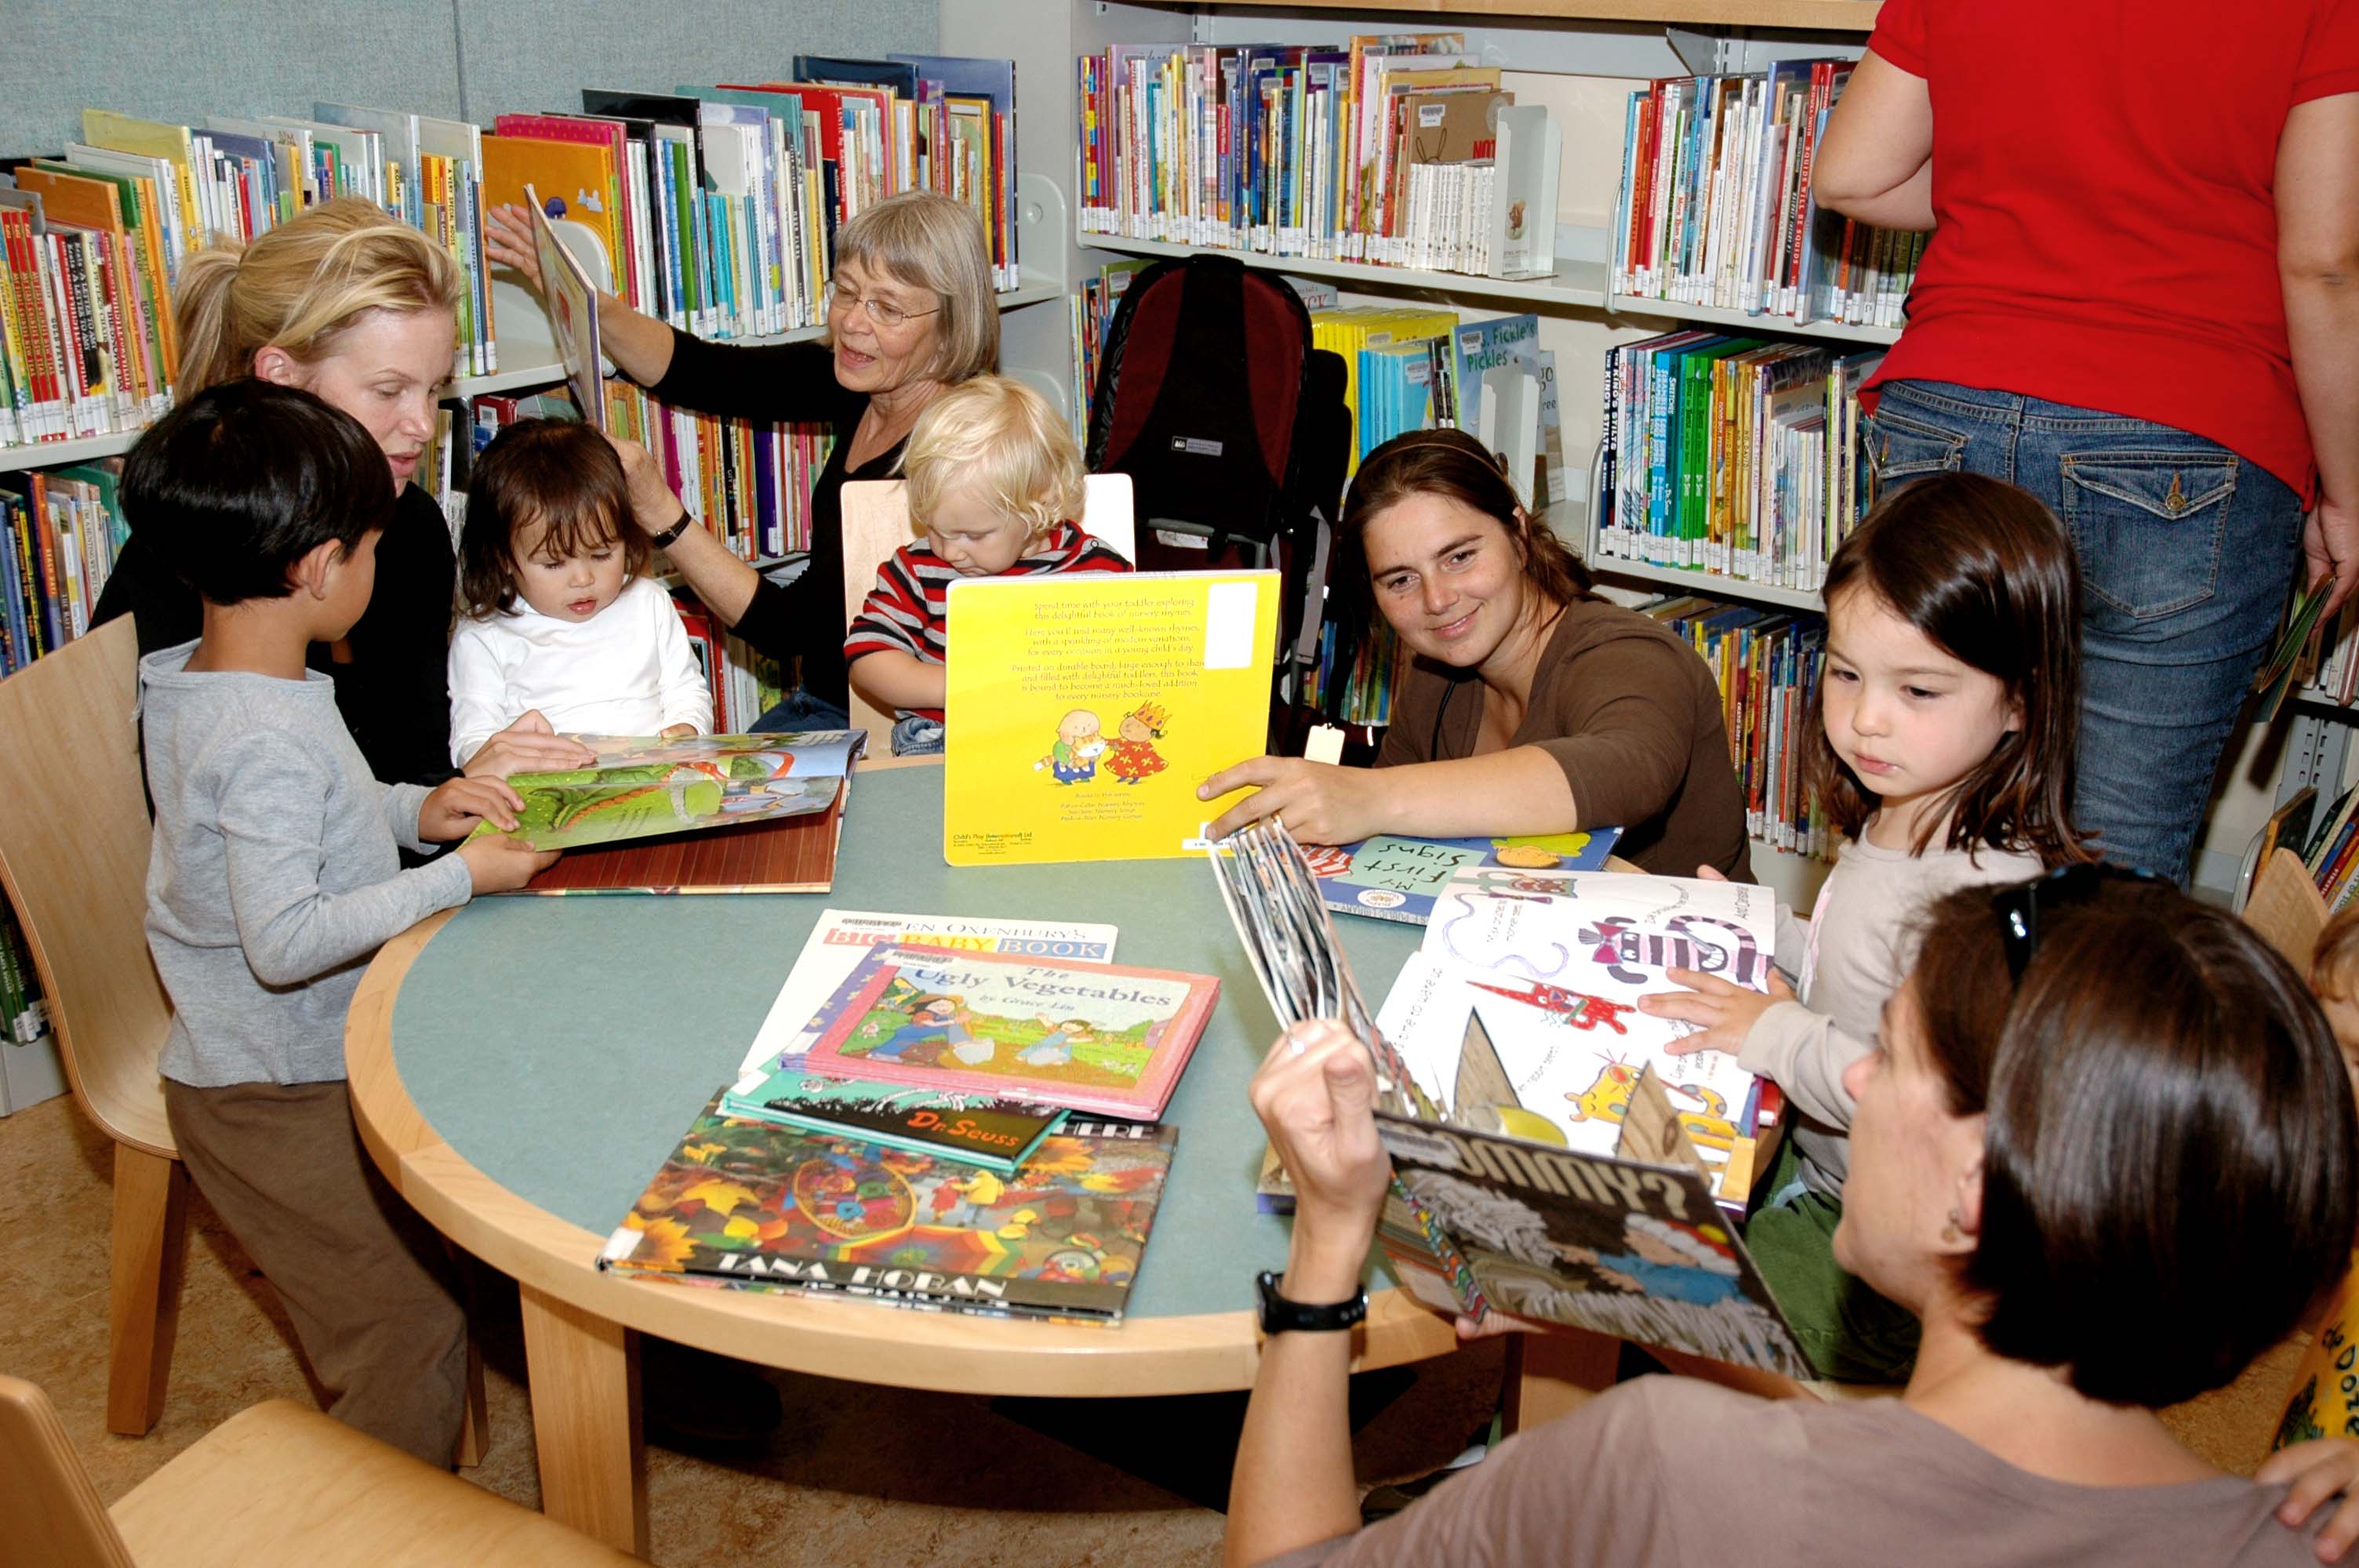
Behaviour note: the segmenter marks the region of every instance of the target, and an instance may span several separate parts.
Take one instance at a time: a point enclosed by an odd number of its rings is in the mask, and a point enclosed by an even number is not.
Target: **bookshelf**
[[[1404,28],[1430,17],[1469,18],[1491,16],[1834,31],[1864,34],[1873,28],[1881,0],[1228,0],[1229,8],[1242,11],[1258,9],[1371,15],[1393,20]]]

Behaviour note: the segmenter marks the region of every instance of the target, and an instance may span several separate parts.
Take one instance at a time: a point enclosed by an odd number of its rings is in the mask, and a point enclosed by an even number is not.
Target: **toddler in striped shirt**
[[[997,375],[979,375],[943,392],[918,418],[903,460],[911,521],[921,537],[888,557],[844,641],[851,682],[874,703],[897,710],[891,749],[898,755],[935,753],[943,750],[948,587],[960,577],[1129,571],[1130,562],[1078,526],[1084,493],[1082,457],[1072,437],[1040,394]]]

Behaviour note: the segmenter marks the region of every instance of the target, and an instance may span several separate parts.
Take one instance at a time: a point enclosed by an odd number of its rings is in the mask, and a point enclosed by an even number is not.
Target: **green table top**
[[[1222,997],[1167,1112],[1180,1134],[1174,1165],[1128,1310],[1136,1315],[1177,1315],[1249,1309],[1255,1271],[1284,1266],[1288,1222],[1256,1212],[1253,1195],[1265,1140],[1245,1090],[1277,1027],[1223,907],[1210,868],[1195,859],[953,870],[940,860],[942,768],[910,767],[860,773],[854,781],[832,894],[484,898],[463,909],[421,952],[402,984],[391,1021],[394,1061],[416,1107],[456,1153],[519,1197],[602,1236],[618,1223],[708,1099],[735,1071],[822,908],[1094,921],[1118,926],[1117,961],[1217,976]],[[1369,1005],[1377,1006],[1422,933],[1412,925],[1339,915],[1336,925]]]

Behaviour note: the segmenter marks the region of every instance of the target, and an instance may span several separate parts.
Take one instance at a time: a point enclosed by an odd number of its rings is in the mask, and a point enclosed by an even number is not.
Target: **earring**
[[[1956,1208],[1951,1208],[1941,1234],[1943,1243],[1953,1244],[1962,1239],[1962,1217]]]

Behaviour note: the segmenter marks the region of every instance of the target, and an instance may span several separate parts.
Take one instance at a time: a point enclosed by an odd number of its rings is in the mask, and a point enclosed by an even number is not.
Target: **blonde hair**
[[[833,265],[838,273],[850,262],[935,295],[940,306],[930,319],[935,332],[935,353],[919,373],[921,378],[954,384],[997,369],[1001,321],[980,221],[967,204],[937,192],[916,189],[871,206],[845,224],[836,236]],[[824,331],[822,341],[833,347],[832,325]]]
[[[2359,907],[2336,913],[2317,936],[2307,977],[2312,993],[2332,1000],[2359,1001]]]
[[[255,351],[274,344],[307,365],[332,354],[341,336],[364,313],[380,309],[403,314],[428,309],[454,310],[463,284],[453,259],[426,237],[360,198],[340,198],[321,204],[242,246],[228,241],[191,253],[181,265],[175,294],[175,318],[181,346],[179,398],[184,402],[206,387],[251,374]]]
[[[1080,519],[1085,502],[1082,457],[1067,426],[1041,395],[1027,386],[995,374],[981,374],[966,380],[937,395],[920,415],[911,433],[900,470],[908,479],[909,516],[919,528],[929,528],[936,509],[951,490],[964,489],[1006,519],[1025,523],[1035,540],[1061,522]]]

